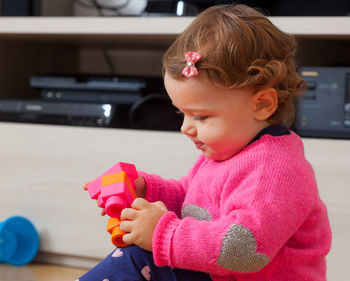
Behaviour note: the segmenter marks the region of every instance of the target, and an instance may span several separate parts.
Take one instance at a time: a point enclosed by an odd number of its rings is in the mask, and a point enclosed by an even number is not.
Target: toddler
[[[78,280],[159,280],[312,281],[326,281],[326,255],[330,249],[331,233],[326,207],[319,197],[313,169],[305,158],[302,141],[289,127],[293,121],[295,98],[305,89],[305,83],[297,74],[294,59],[296,47],[295,38],[281,31],[259,12],[244,5],[221,5],[209,8],[199,15],[168,49],[163,58],[165,87],[172,102],[184,118],[181,132],[188,137],[202,154],[187,175],[179,180],[169,180],[140,171],[136,184],[136,192],[141,197],[133,201],[132,208],[123,209],[121,229],[128,232],[122,239],[133,246],[117,249],[103,261]]]

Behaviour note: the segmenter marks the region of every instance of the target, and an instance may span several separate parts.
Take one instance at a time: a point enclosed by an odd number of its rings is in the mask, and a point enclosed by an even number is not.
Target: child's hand
[[[164,203],[159,201],[154,203],[151,203],[146,200],[142,198],[136,198],[132,204],[132,208],[126,208],[122,211],[121,216],[121,220],[123,220],[120,225],[120,229],[128,233],[123,236],[123,241],[128,244],[135,244],[144,249],[152,252],[152,240],[154,231],[159,220],[164,214],[168,211]]]

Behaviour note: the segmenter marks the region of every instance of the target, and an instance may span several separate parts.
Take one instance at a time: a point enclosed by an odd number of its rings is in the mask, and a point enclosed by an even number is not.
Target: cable
[[[99,16],[104,16],[103,11],[107,9],[110,10],[120,9],[120,8],[124,7],[129,4],[130,0],[127,0],[124,4],[117,7],[110,7],[104,6],[99,4],[97,0],[85,0],[89,2],[88,3],[80,0],[75,0],[75,3],[81,6],[82,7],[89,9],[97,10]],[[102,48],[101,51],[104,59],[109,69],[110,75],[115,76],[116,74],[116,70],[114,66],[113,62],[106,48]]]
[[[92,5],[81,0],[74,0],[75,3],[80,6],[84,8],[91,9],[96,9],[96,7]]]
[[[102,48],[102,51],[101,49],[105,62],[106,60],[107,65],[109,69],[109,71],[112,76],[116,76],[116,70],[114,66],[113,62],[109,54],[107,49],[106,48]]]
[[[98,4],[97,0],[92,0],[92,3],[94,7],[95,7],[97,11],[99,16],[104,16],[102,9]]]

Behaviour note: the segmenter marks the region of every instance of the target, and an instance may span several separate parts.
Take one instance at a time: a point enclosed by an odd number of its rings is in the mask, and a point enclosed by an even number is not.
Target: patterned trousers
[[[75,281],[145,281],[143,280],[152,281],[194,281],[192,280],[201,281],[210,281],[212,280],[208,274],[187,270],[177,269],[173,269],[169,267],[159,267],[154,264],[153,256],[151,252],[142,249],[137,246],[133,245],[125,248],[117,248],[101,262],[77,280]]]

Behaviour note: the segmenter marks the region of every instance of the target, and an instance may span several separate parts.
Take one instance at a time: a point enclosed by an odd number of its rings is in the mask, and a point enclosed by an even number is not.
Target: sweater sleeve
[[[165,214],[158,223],[153,239],[153,252],[155,261],[158,266],[168,266],[201,271],[216,275],[223,276],[237,272],[242,273],[257,272],[266,266],[276,255],[286,242],[305,220],[315,203],[317,196],[317,190],[312,168],[307,166],[289,162],[278,161],[273,157],[267,157],[258,168],[252,160],[253,167],[249,167],[249,173],[241,172],[242,178],[226,178],[221,196],[220,209],[220,217],[211,221],[200,221],[188,216],[180,221],[172,211]]]
[[[161,178],[160,176],[153,174],[148,174],[139,171],[139,174],[145,179],[147,188],[146,193],[145,199],[151,202],[162,201],[167,206],[168,210],[175,212],[180,217],[182,203],[184,200],[186,192],[188,188],[188,179],[186,176],[179,179],[181,180],[167,179]]]
[[[153,174],[149,174],[142,171],[138,171],[139,175],[145,179],[146,183],[146,194],[145,199],[151,202],[162,201],[167,207],[171,211],[175,212],[178,217],[182,216],[181,215],[181,207],[183,202],[190,183],[191,179],[196,173],[199,167],[204,160],[204,156],[200,156],[199,158],[193,167],[189,172],[187,176],[182,176],[179,180],[169,179],[165,179],[157,175]]]

